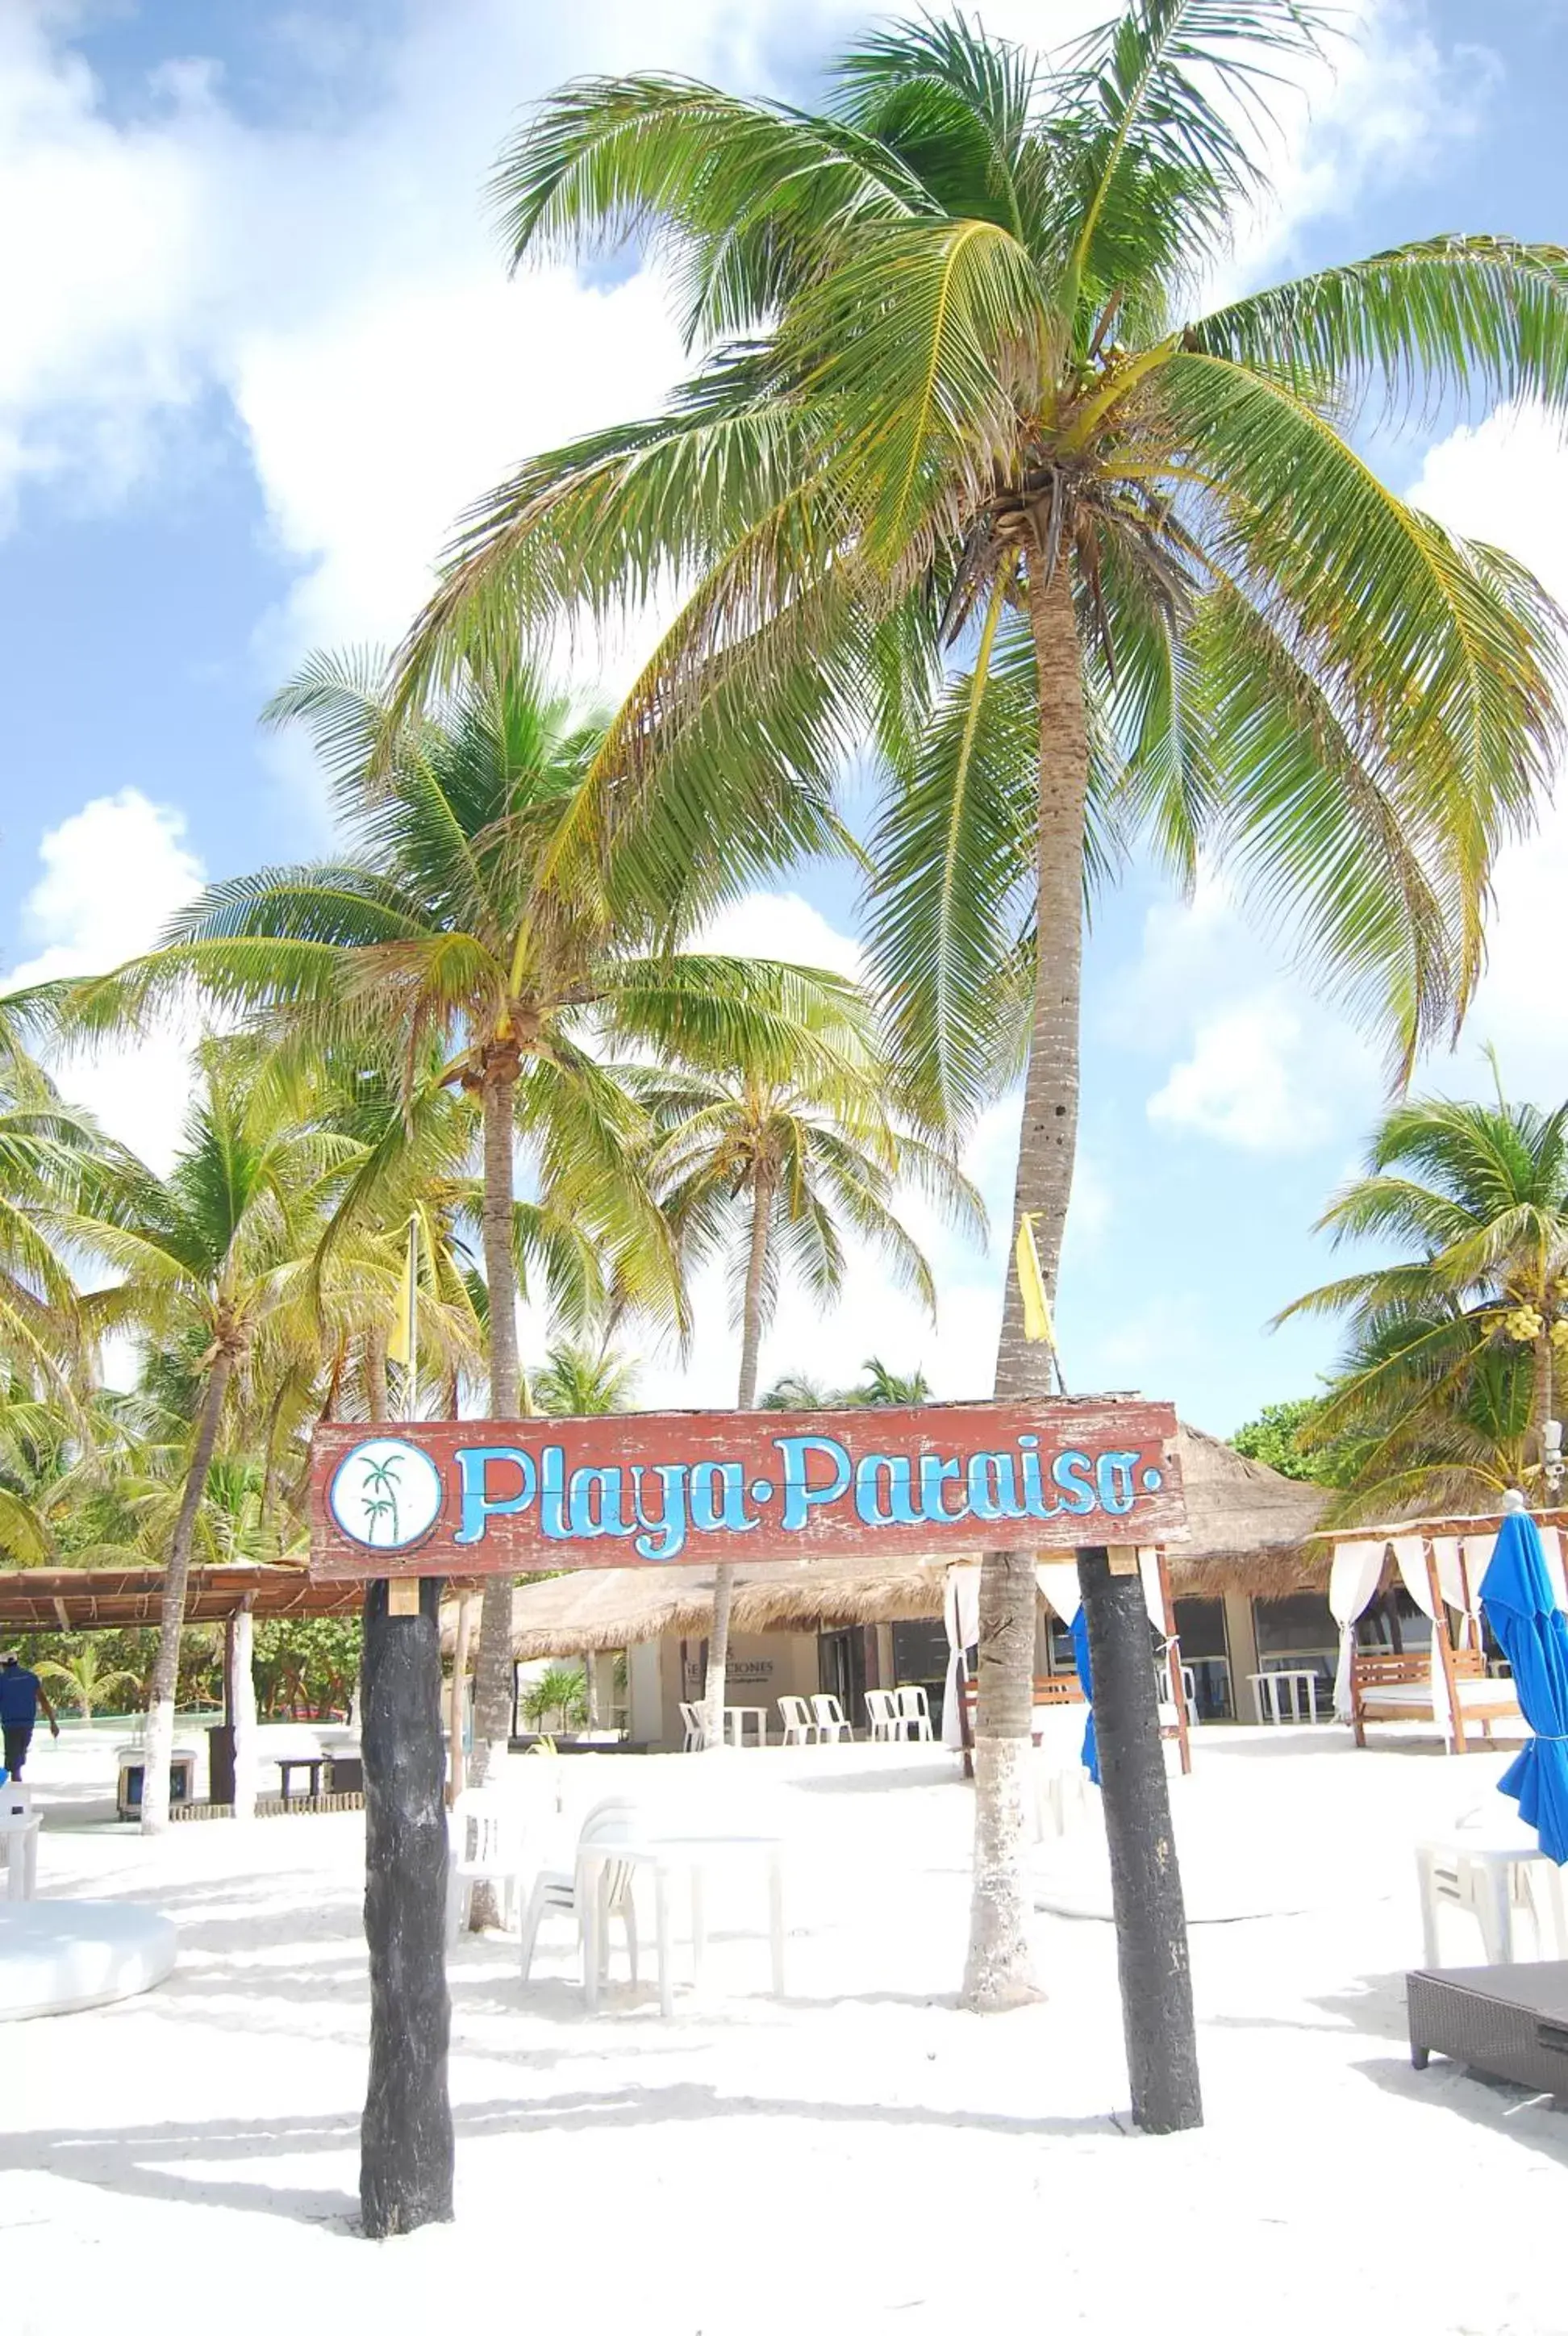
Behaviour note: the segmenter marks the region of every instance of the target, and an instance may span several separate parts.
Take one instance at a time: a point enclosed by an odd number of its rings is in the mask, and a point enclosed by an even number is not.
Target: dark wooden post
[[[453,2217],[453,2135],[447,2086],[450,2009],[444,1965],[447,1845],[439,1637],[440,1581],[420,1582],[416,1611],[390,1614],[387,1582],[368,1583],[365,1597],[361,1727],[365,1803],[366,1877],[365,1916],[371,1979],[370,2063],[361,2146],[361,2202],[365,2234],[380,2239]]]
[[[1155,1679],[1144,1594],[1134,1551],[1125,1556],[1129,1570],[1113,1572],[1108,1551],[1080,1550],[1077,1566],[1088,1633],[1096,1730],[1109,1854],[1119,1975],[1134,2119],[1144,2131],[1164,2133],[1198,2127],[1203,2119],[1184,1909],[1160,1736]]]

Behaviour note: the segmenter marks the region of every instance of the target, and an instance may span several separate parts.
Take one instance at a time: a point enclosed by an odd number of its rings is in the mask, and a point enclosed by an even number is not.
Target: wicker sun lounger
[[[1409,2040],[1413,2066],[1423,2069],[1436,2050],[1466,2066],[1568,2101],[1568,1961],[1413,1971],[1407,1976]]]

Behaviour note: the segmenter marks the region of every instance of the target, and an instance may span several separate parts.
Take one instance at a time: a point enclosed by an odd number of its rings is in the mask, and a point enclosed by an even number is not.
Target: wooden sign
[[[415,1422],[384,1427],[332,1424],[318,1428],[313,1445],[310,1573],[316,1580],[553,1571],[564,1569],[884,1556],[1178,1541],[1185,1533],[1173,1406],[1130,1398],[1084,1398],[1027,1404],[922,1405],[826,1411],[623,1415],[566,1420]]]

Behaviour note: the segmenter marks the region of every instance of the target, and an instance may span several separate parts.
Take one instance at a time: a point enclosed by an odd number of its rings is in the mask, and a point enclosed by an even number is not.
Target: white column
[[[248,1604],[237,1611],[233,1621],[232,1708],[230,1716],[234,1738],[234,1814],[237,1821],[254,1817],[257,1792],[257,1703],[253,1668],[254,1639],[253,1616]]]

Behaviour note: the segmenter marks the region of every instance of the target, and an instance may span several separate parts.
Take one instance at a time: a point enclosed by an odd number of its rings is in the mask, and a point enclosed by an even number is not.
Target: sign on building
[[[318,1428],[313,1446],[311,1575],[318,1579],[795,1560],[1180,1541],[1185,1528],[1173,1406],[1133,1398],[1092,1397],[1024,1404],[937,1404],[807,1412],[684,1412],[560,1420],[414,1422],[379,1429],[334,1423]]]

